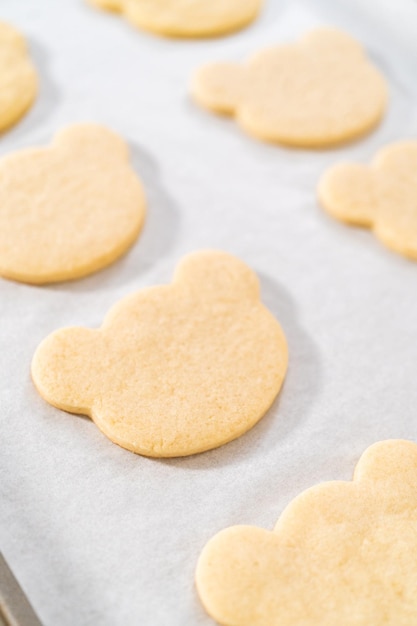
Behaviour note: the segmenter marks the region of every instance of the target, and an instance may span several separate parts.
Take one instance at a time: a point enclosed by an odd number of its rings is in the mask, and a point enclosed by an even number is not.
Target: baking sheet
[[[208,626],[212,623],[199,604],[192,581],[199,550],[212,535],[228,525],[243,523],[271,528],[286,504],[299,492],[319,481],[350,478],[356,461],[367,446],[383,438],[417,438],[417,265],[389,252],[367,231],[347,227],[326,216],[316,205],[315,183],[326,166],[340,159],[368,160],[384,143],[417,135],[417,4],[412,0],[372,2],[310,0],[289,2],[268,0],[262,16],[253,26],[233,36],[209,41],[170,41],[140,33],[118,17],[92,9],[80,0],[1,0],[0,17],[26,32],[41,78],[41,97],[23,121],[0,139],[0,154],[22,147],[47,143],[58,128],[74,122],[91,120],[108,125],[129,140],[134,164],[148,191],[149,211],[145,231],[129,254],[109,268],[84,280],[40,288],[0,280],[1,548],[45,626]],[[98,326],[109,307],[123,296],[145,286],[169,281],[177,261],[187,252],[206,247],[224,249],[241,257],[260,274],[263,299],[280,321],[289,341],[290,365],[284,388],[273,408],[250,433],[220,449],[185,459],[153,460],[131,454],[108,441],[89,420],[53,409],[39,397],[30,380],[30,361],[37,344],[50,332],[64,325]],[[217,59],[239,59],[265,45],[292,39],[317,24],[336,24],[361,39],[389,80],[391,101],[387,117],[376,133],[347,147],[320,152],[296,151],[262,144],[244,135],[232,121],[204,112],[192,104],[186,94],[187,78],[202,63]]]

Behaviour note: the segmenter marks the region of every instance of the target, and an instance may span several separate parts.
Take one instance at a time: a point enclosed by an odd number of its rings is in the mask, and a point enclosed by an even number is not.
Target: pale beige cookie
[[[351,224],[369,227],[382,242],[391,249],[412,259],[417,260],[417,141],[402,141],[390,145],[378,152],[370,166],[346,163],[337,164],[326,172],[319,182],[318,193],[322,206],[334,217]]]
[[[191,38],[218,36],[243,28],[256,18],[260,10],[263,0],[88,0],[92,3],[104,9],[122,12],[130,22],[141,29],[165,36]]]
[[[202,67],[194,76],[191,85],[191,94],[199,104],[216,112],[233,115],[240,126],[249,133],[263,140],[301,147],[325,147],[351,140],[371,130],[381,119],[385,111],[387,99],[387,87],[383,76],[367,58],[360,44],[348,35],[335,29],[321,28],[311,32],[294,44],[279,45],[260,52],[243,64],[227,63],[216,63]]]
[[[375,444],[366,450],[356,468],[353,482],[331,482],[319,484],[298,496],[283,512],[273,532],[250,526],[235,526],[222,531],[208,542],[199,559],[196,576],[198,593],[208,613],[222,626],[416,626],[417,615],[417,444],[408,441],[390,440]]]
[[[0,159],[0,276],[35,284],[74,279],[91,273],[108,265],[125,252],[136,239],[144,221],[145,201],[141,183],[129,163],[127,146],[121,138],[106,128],[91,124],[81,124],[66,128],[58,133],[49,147],[25,149]]]
[[[203,251],[187,255],[179,265],[171,285],[148,288],[125,298],[111,309],[100,329],[68,328],[56,331],[44,340],[35,353],[32,365],[33,380],[41,395],[52,405],[71,412],[89,415],[104,434],[117,444],[139,454],[158,457],[185,456],[217,447],[236,438],[251,428],[267,411],[281,388],[287,367],[287,349],[285,337],[278,322],[261,303],[257,276],[241,261],[226,253],[215,251]]]
[[[7,129],[21,118],[32,104],[37,92],[37,76],[36,71],[28,55],[25,40],[15,29],[0,21],[0,131]]]

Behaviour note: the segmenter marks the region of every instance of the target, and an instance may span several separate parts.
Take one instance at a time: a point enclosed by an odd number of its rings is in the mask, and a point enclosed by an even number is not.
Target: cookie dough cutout
[[[353,626],[415,626],[417,618],[417,444],[408,441],[390,440],[375,444],[365,451],[355,471],[353,482],[326,482],[307,490],[290,503],[279,519],[273,532],[250,526],[235,526],[222,531],[208,542],[199,559],[196,575],[198,593],[208,613],[222,626]]]
[[[27,111],[34,101],[37,93],[37,76],[35,68],[29,57],[24,38],[14,28],[0,21],[0,132],[5,130],[18,121]]]
[[[376,126],[383,116],[387,101],[387,86],[384,78],[367,58],[360,44],[348,35],[335,29],[321,28],[311,32],[294,44],[281,45],[261,51],[243,64],[220,62],[205,66],[196,72],[191,83],[191,94],[198,104],[215,112],[234,116],[238,124],[248,133],[262,140],[296,147],[315,148],[324,148],[352,140],[368,132]]]
[[[319,199],[324,209],[333,216],[346,223],[370,228],[381,242],[394,251],[417,261],[417,141],[401,141],[390,145],[379,151],[370,166],[352,163],[340,163],[329,169],[320,180],[318,188]]]
[[[122,13],[134,26],[159,35],[181,38],[201,38],[218,36],[242,29],[256,18],[261,8],[263,0],[124,0],[88,0],[93,4],[101,8]]]
[[[81,124],[66,128],[58,133],[49,147],[26,149],[0,159],[0,275],[17,281],[38,284],[74,279],[94,272],[110,264],[125,252],[135,241],[141,229],[145,214],[145,199],[141,183],[129,163],[127,146],[121,138],[106,128],[90,124]]]
[[[286,342],[281,326],[261,302],[257,277],[244,263],[230,255],[219,251],[201,251],[186,256],[178,266],[172,284],[145,289],[122,300],[111,309],[99,330],[68,328],[56,331],[42,342],[35,353],[32,366],[33,380],[41,396],[52,405],[67,411],[89,415],[104,434],[117,444],[139,454],[157,457],[186,456],[222,445],[240,436],[256,424],[269,408],[280,390],[286,372],[288,359]]]

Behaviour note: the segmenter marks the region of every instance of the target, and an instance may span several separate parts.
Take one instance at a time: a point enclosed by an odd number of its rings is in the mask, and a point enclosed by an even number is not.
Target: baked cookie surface
[[[29,57],[24,38],[12,27],[0,21],[0,132],[8,128],[19,120],[26,112],[36,98],[38,82],[35,68]]]
[[[222,531],[209,541],[199,559],[196,575],[198,593],[208,613],[222,626],[381,626],[415,626],[417,618],[417,445],[409,441],[393,440],[376,443],[366,450],[356,468],[352,482],[337,481],[320,484],[302,493],[289,504],[279,519],[273,532],[251,526],[235,526]]]
[[[261,51],[242,64],[219,62],[202,67],[194,76],[191,85],[191,94],[197,103],[213,111],[234,116],[238,124],[248,133],[262,140],[294,146],[318,148],[330,146],[354,139],[370,131],[381,119],[385,111],[387,99],[387,87],[384,77],[367,58],[361,45],[348,35],[336,29],[320,28],[309,33],[296,43],[280,45]]]
[[[390,145],[379,151],[370,166],[352,163],[340,163],[329,169],[321,178],[318,188],[318,196],[323,207],[329,214],[346,223],[370,228],[379,240],[389,248],[413,260],[417,260],[417,141],[401,141]]]
[[[218,36],[243,28],[256,18],[260,10],[263,0],[124,0],[90,0],[91,3],[105,9],[122,13],[134,25],[144,30],[165,36],[191,38]]]
[[[222,445],[246,432],[264,415],[279,392],[285,376],[288,358],[286,341],[280,325],[260,301],[257,277],[243,262],[228,254],[215,251],[201,251],[186,256],[178,266],[172,284],[145,289],[123,299],[108,312],[101,329],[68,328],[55,331],[41,343],[33,357],[32,376],[40,395],[51,404],[63,410],[89,415],[104,434],[117,444],[139,454],[158,457],[185,456]]]
[[[128,147],[121,138],[106,128],[90,124],[79,124],[60,131],[49,147],[25,149],[0,159],[0,275],[14,280],[36,284],[75,279],[107,266],[124,253],[135,241],[143,224],[145,212],[145,199],[141,183],[128,162]]]

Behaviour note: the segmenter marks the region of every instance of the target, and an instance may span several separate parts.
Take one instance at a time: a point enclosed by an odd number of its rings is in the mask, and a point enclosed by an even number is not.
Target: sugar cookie
[[[319,182],[318,193],[321,204],[331,215],[348,223],[371,228],[377,237],[389,248],[412,259],[417,260],[417,141],[402,141],[390,145],[379,151],[370,166],[351,163],[341,163],[334,166],[325,173]]]
[[[311,32],[294,44],[281,45],[261,51],[242,65],[234,63],[215,63],[201,68],[195,75],[191,84],[191,93],[195,100],[203,106],[216,112],[233,115],[240,126],[249,133],[263,140],[302,147],[325,147],[353,139],[371,130],[381,119],[386,108],[387,90],[384,78],[366,57],[360,44],[344,33],[335,29],[321,28]]]
[[[286,340],[279,324],[259,300],[259,285],[255,274],[241,261],[226,253],[215,251],[199,251],[184,258],[178,267],[171,285],[149,288],[127,297],[113,307],[99,330],[77,327],[58,330],[44,340],[35,353],[32,365],[32,376],[39,393],[52,405],[67,411],[89,415],[104,434],[117,444],[139,454],[158,457],[185,456],[217,447],[236,438],[251,428],[268,410],[281,387],[287,367]]]
[[[58,132],[50,147],[25,149],[0,159],[0,276],[36,284],[74,279],[91,273],[108,265],[125,252],[137,237],[144,219],[145,203],[142,186],[128,161],[128,149],[123,140],[106,128],[90,124],[79,124]]]
[[[90,2],[104,9],[122,12],[130,22],[141,29],[165,36],[192,38],[217,36],[243,28],[256,18],[260,10],[263,0],[121,0],[90,0]]]
[[[28,55],[24,38],[13,28],[7,24],[0,22],[0,131],[7,129],[21,118],[33,103],[37,92],[37,78],[36,71]]]
[[[304,492],[291,502],[281,516],[273,532],[250,526],[235,526],[222,531],[209,541],[199,559],[196,576],[198,592],[207,612],[223,626],[374,626],[416,626],[417,615],[417,444],[408,441],[392,440],[377,443],[366,450],[356,468],[353,482],[336,481],[320,484]]]

